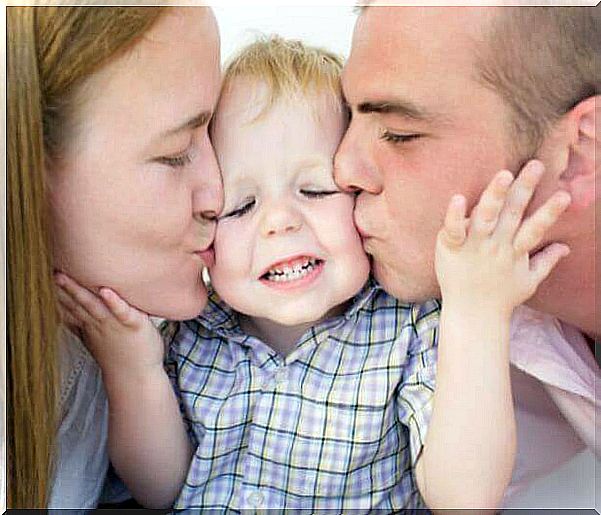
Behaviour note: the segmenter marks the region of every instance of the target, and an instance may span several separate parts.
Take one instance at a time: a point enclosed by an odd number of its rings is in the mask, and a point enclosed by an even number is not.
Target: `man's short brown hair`
[[[516,152],[523,160],[534,156],[550,126],[581,101],[601,92],[601,9],[597,7],[540,7],[501,7],[501,14],[492,22],[488,36],[489,44],[479,52],[477,59],[478,79],[487,87],[499,94],[511,109]],[[360,16],[370,5],[380,5],[372,0],[360,0],[354,8]]]
[[[500,95],[513,111],[512,119],[518,152],[525,158],[533,156],[551,125],[581,101],[601,92],[601,74],[599,68],[601,57],[601,10],[597,7],[504,7],[498,18],[493,21],[488,37],[490,45],[478,55],[477,64],[482,82]]]

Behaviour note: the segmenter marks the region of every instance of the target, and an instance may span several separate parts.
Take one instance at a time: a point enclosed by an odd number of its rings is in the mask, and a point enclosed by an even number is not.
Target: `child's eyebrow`
[[[297,170],[320,168],[331,166],[333,162],[333,155],[329,160],[325,159],[321,156],[310,156],[297,161],[296,166]]]
[[[254,192],[256,188],[256,184],[253,179],[246,176],[239,177],[231,176],[229,180],[224,181],[224,191],[226,198],[230,196],[244,196]]]

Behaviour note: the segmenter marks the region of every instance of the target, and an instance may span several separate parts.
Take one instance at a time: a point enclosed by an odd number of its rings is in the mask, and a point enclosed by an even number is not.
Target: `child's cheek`
[[[335,240],[339,240],[343,244],[347,245],[352,242],[361,241],[355,226],[353,214],[354,210],[354,196],[343,194],[333,196],[327,205],[324,203],[323,211],[319,215],[321,222],[327,229],[328,233],[331,233]]]
[[[215,257],[215,268],[218,268],[220,272],[225,272],[235,275],[239,275],[248,274],[248,270],[251,265],[251,256],[254,255],[254,249],[255,243],[254,239],[255,231],[253,230],[252,217],[248,215],[243,217],[223,220],[218,222],[216,230],[214,243]]]
[[[235,220],[226,220],[218,222],[216,230],[214,243],[215,257],[215,263],[214,270],[219,273],[223,272],[232,266],[231,260],[236,254],[240,245],[240,238],[235,238],[236,228]]]
[[[214,243],[215,257],[215,263],[217,266],[218,262],[217,256],[222,257],[227,250],[227,244],[228,240],[227,235],[228,231],[227,222],[218,221],[216,228]]]
[[[243,298],[247,295],[242,286],[247,281],[251,254],[248,240],[242,237],[246,234],[239,219],[227,220],[218,222],[214,242],[215,258],[215,264],[209,272],[213,286],[222,299],[237,310],[243,310]]]

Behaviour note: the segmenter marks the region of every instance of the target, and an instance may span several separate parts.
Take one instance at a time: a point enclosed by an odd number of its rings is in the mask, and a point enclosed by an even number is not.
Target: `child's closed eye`
[[[244,200],[241,206],[234,209],[220,216],[219,219],[232,218],[237,218],[242,216],[248,213],[252,210],[256,203],[255,198],[250,198],[245,200]]]
[[[341,192],[338,190],[331,190],[309,189],[301,189],[300,192],[303,195],[308,198],[322,198],[336,194]]]

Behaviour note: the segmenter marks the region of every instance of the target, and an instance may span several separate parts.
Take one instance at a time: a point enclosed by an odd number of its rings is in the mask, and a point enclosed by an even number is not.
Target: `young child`
[[[333,157],[348,121],[339,92],[340,59],[328,52],[274,37],[257,42],[242,51],[226,71],[222,94],[212,126],[213,141],[223,174],[225,204],[218,221],[209,305],[196,319],[166,326],[167,368],[173,384],[172,389],[163,366],[163,345],[147,316],[131,307],[105,287],[96,296],[62,275],[58,280],[69,300],[70,314],[84,329],[87,344],[101,366],[111,408],[109,446],[113,463],[136,498],[147,506],[210,509],[394,510],[424,506],[415,483],[431,507],[493,508],[510,478],[514,455],[514,427],[508,367],[508,322],[513,308],[527,299],[568,249],[556,243],[529,259],[546,228],[555,222],[570,200],[564,195],[554,196],[527,221],[520,221],[542,172],[540,163],[529,164],[515,181],[508,171],[497,173],[468,220],[464,197],[453,197],[437,243],[436,266],[445,304],[439,327],[439,302],[434,300],[421,305],[404,304],[387,295],[369,276],[369,263],[353,224],[354,195],[339,190],[333,180]],[[438,333],[440,337],[439,379],[434,395]],[[483,411],[474,412],[473,396],[479,395]],[[456,488],[462,478],[467,488]]]

